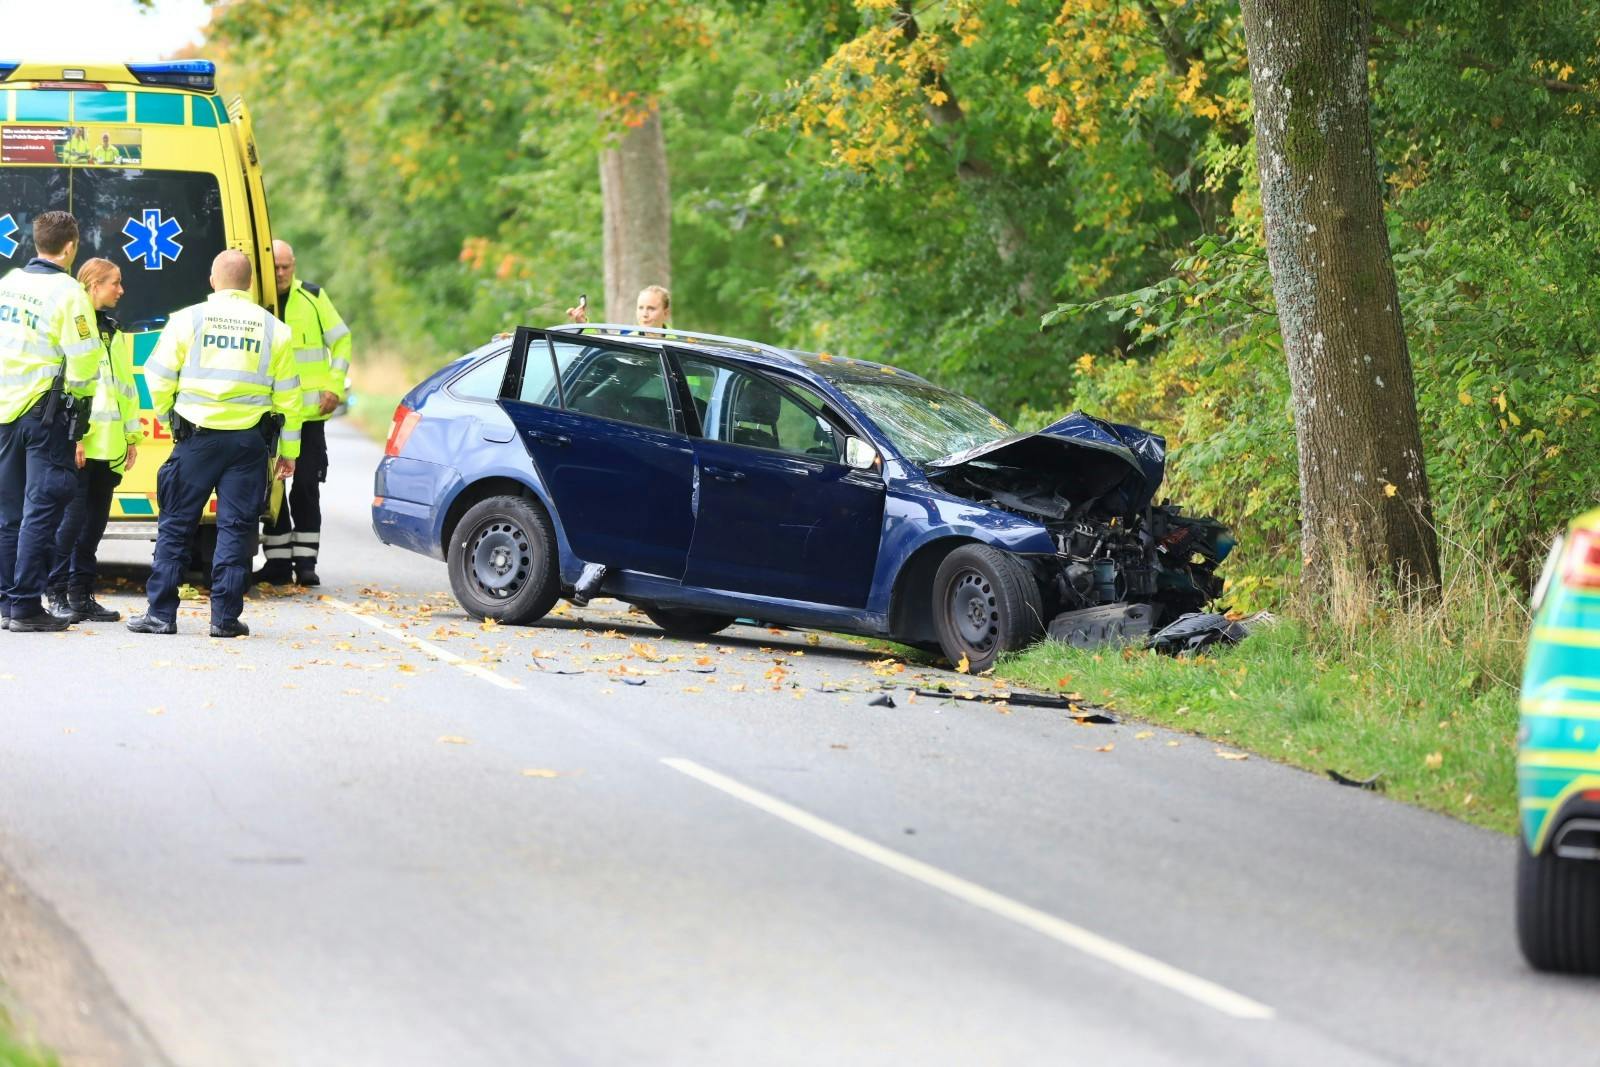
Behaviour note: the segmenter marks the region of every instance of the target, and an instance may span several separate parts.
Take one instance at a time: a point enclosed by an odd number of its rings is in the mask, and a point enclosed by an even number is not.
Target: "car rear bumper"
[[[434,537],[434,509],[429,505],[381,497],[375,497],[372,507],[372,525],[375,534],[381,542],[439,559],[444,557]]]

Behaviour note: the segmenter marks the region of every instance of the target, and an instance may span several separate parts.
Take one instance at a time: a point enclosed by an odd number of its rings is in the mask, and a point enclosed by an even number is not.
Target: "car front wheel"
[[[647,617],[656,625],[669,634],[692,636],[703,636],[718,632],[732,624],[735,619],[731,616],[687,609],[667,608],[650,605],[641,607]]]
[[[1518,941],[1528,963],[1537,970],[1581,974],[1600,974],[1600,861],[1561,858],[1548,849],[1538,855],[1531,854],[1524,842],[1519,848],[1516,902]]]
[[[560,594],[554,534],[550,519],[539,504],[520,497],[498,496],[488,498],[471,507],[456,526],[447,553],[448,569],[453,592],[464,610],[476,618],[491,618],[506,624],[530,624],[547,614]]]
[[[936,571],[932,600],[935,626],[943,652],[954,666],[965,660],[969,671],[975,674],[991,667],[1002,654],[1022,647],[1042,630],[1042,605],[1038,585],[1025,566],[1010,555],[986,545],[968,544],[953,550]]]

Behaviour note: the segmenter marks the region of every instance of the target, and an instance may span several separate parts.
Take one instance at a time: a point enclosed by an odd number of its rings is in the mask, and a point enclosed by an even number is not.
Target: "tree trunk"
[[[1323,590],[1340,573],[1392,583],[1409,594],[1438,589],[1439,564],[1411,370],[1387,234],[1370,124],[1367,55],[1370,9],[1366,0],[1243,0],[1243,10],[1254,102],[1258,160],[1269,261],[1291,383],[1300,475],[1303,551],[1308,579]]]
[[[671,209],[667,163],[659,110],[653,110],[644,122],[627,130],[613,146],[603,150],[600,157],[600,180],[603,204],[603,246],[605,297],[605,322],[634,323],[636,297],[644,286],[657,285],[671,289],[670,233]]]

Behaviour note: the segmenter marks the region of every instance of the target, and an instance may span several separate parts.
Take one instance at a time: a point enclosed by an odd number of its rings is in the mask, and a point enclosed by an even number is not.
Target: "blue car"
[[[451,362],[412,390],[400,403],[376,478],[373,523],[381,541],[446,560],[454,595],[469,614],[510,624],[532,624],[564,596],[578,603],[603,594],[638,606],[660,627],[675,634],[713,634],[739,618],[880,637],[932,650],[975,672],[1044,632],[1133,634],[1203,605],[1221,589],[1213,570],[1233,543],[1222,525],[1152,502],[1164,469],[1164,442],[1156,435],[1076,414],[1035,434],[1017,434],[976,402],[889,366],[708,335],[586,325],[543,330],[524,328]]]

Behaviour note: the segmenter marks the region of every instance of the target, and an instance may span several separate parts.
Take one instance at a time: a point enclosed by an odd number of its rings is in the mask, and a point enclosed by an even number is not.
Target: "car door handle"
[[[743,472],[726,468],[711,466],[703,468],[709,476],[720,481],[735,482],[742,481],[745,476]]]
[[[527,435],[532,439],[540,443],[560,447],[565,447],[571,443],[571,439],[568,435],[539,430],[527,430]]]

